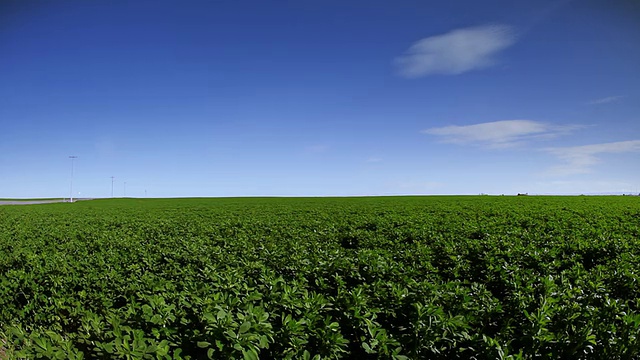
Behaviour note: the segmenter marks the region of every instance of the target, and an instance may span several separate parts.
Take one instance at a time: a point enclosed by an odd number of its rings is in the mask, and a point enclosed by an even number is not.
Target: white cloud
[[[546,151],[554,155],[564,163],[551,168],[548,172],[551,175],[565,176],[569,175],[590,173],[593,167],[600,162],[600,155],[607,154],[621,153],[640,152],[640,140],[625,141],[596,144],[571,147],[559,147],[546,149]]]
[[[503,25],[488,25],[484,26],[473,27],[454,30],[444,34],[425,38],[413,44],[406,53],[395,60],[401,75],[410,78],[414,78],[434,74],[460,74],[472,70],[491,66],[496,63],[495,55],[502,50],[512,45],[516,39],[511,27]]]
[[[378,163],[384,161],[380,158],[376,157],[370,157],[364,162],[369,163]]]
[[[544,138],[551,138],[571,131],[581,127],[576,125],[560,126],[551,125],[541,122],[529,120],[505,120],[462,126],[455,125],[424,130],[421,132],[442,137],[444,142],[467,145],[466,144],[485,146],[492,148],[501,148],[514,146],[530,140]]]
[[[610,97],[606,97],[593,100],[588,103],[592,105],[597,105],[611,103],[619,102],[621,99],[625,97],[626,96],[608,96]]]

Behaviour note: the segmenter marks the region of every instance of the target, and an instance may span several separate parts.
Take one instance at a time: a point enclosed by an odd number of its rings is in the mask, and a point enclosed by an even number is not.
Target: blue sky
[[[640,6],[634,1],[328,1],[37,1],[11,0],[0,3],[0,197],[59,197],[70,195],[71,155],[76,155],[73,196],[110,197],[111,176],[115,176],[114,196],[133,196],[249,196],[527,193],[560,194],[640,191]]]

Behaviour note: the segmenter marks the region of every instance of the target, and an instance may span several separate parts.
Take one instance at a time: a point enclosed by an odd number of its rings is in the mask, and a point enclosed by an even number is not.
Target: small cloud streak
[[[405,77],[412,78],[436,74],[454,75],[477,69],[489,67],[496,63],[495,56],[501,51],[515,43],[516,38],[511,27],[504,25],[487,25],[483,26],[457,29],[444,34],[427,37],[415,43],[407,50],[405,54],[395,59],[399,74]]]
[[[607,154],[623,153],[640,152],[640,140],[625,141],[596,144],[571,147],[562,147],[545,149],[545,150],[555,156],[563,162],[563,164],[551,168],[547,173],[551,175],[564,176],[570,175],[590,173],[595,165],[601,162],[600,155]]]
[[[541,122],[529,120],[505,120],[462,126],[453,125],[444,127],[427,129],[422,131],[422,133],[438,136],[442,138],[443,142],[464,145],[477,145],[492,148],[502,148],[515,146],[534,139],[552,138],[582,127],[577,125],[557,126],[551,125]]]
[[[575,195],[579,194],[592,195],[621,194],[622,193],[634,193],[638,190],[633,184],[627,181],[615,180],[580,180],[573,179],[569,180],[556,180],[537,182],[534,186],[539,190],[538,194],[560,194]]]
[[[372,157],[368,158],[365,162],[368,163],[378,163],[384,161],[380,158],[376,157]]]
[[[593,105],[597,105],[611,103],[619,102],[621,99],[625,97],[626,96],[608,96],[610,97],[606,97],[590,101],[588,104]]]

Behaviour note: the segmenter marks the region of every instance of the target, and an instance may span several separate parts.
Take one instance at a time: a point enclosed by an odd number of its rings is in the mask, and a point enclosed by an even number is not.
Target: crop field
[[[119,359],[529,359],[537,358],[588,359],[640,359],[640,197],[534,197],[435,197],[158,199],[115,199],[55,204],[0,207],[0,358]]]

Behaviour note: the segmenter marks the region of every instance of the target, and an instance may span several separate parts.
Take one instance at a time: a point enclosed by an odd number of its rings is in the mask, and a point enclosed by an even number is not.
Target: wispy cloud
[[[606,97],[593,100],[588,102],[588,104],[593,105],[597,105],[618,102],[626,96],[608,96],[610,97]]]
[[[562,176],[588,173],[592,171],[593,167],[601,161],[601,155],[606,154],[640,152],[640,140],[625,141],[569,147],[559,147],[546,149],[546,151],[552,154],[561,160],[562,164],[549,169],[548,174]]]
[[[539,194],[583,194],[587,195],[606,194],[637,193],[638,189],[636,185],[628,181],[609,179],[596,180],[592,179],[577,179],[574,178],[570,179],[543,181],[537,182],[531,185]]]
[[[495,56],[501,51],[515,43],[515,34],[511,27],[504,25],[487,25],[483,26],[458,29],[444,34],[427,37],[415,43],[401,56],[395,59],[400,74],[405,77],[412,78],[435,74],[460,74],[471,70],[493,66],[496,62]]]
[[[384,161],[380,158],[378,157],[368,157],[365,162],[368,163],[378,163]]]
[[[552,138],[569,132],[582,127],[578,125],[572,125],[558,126],[530,120],[505,120],[462,126],[455,125],[424,130],[421,132],[432,135],[440,136],[444,142],[466,145],[476,145],[497,148],[511,147],[535,139]]]

